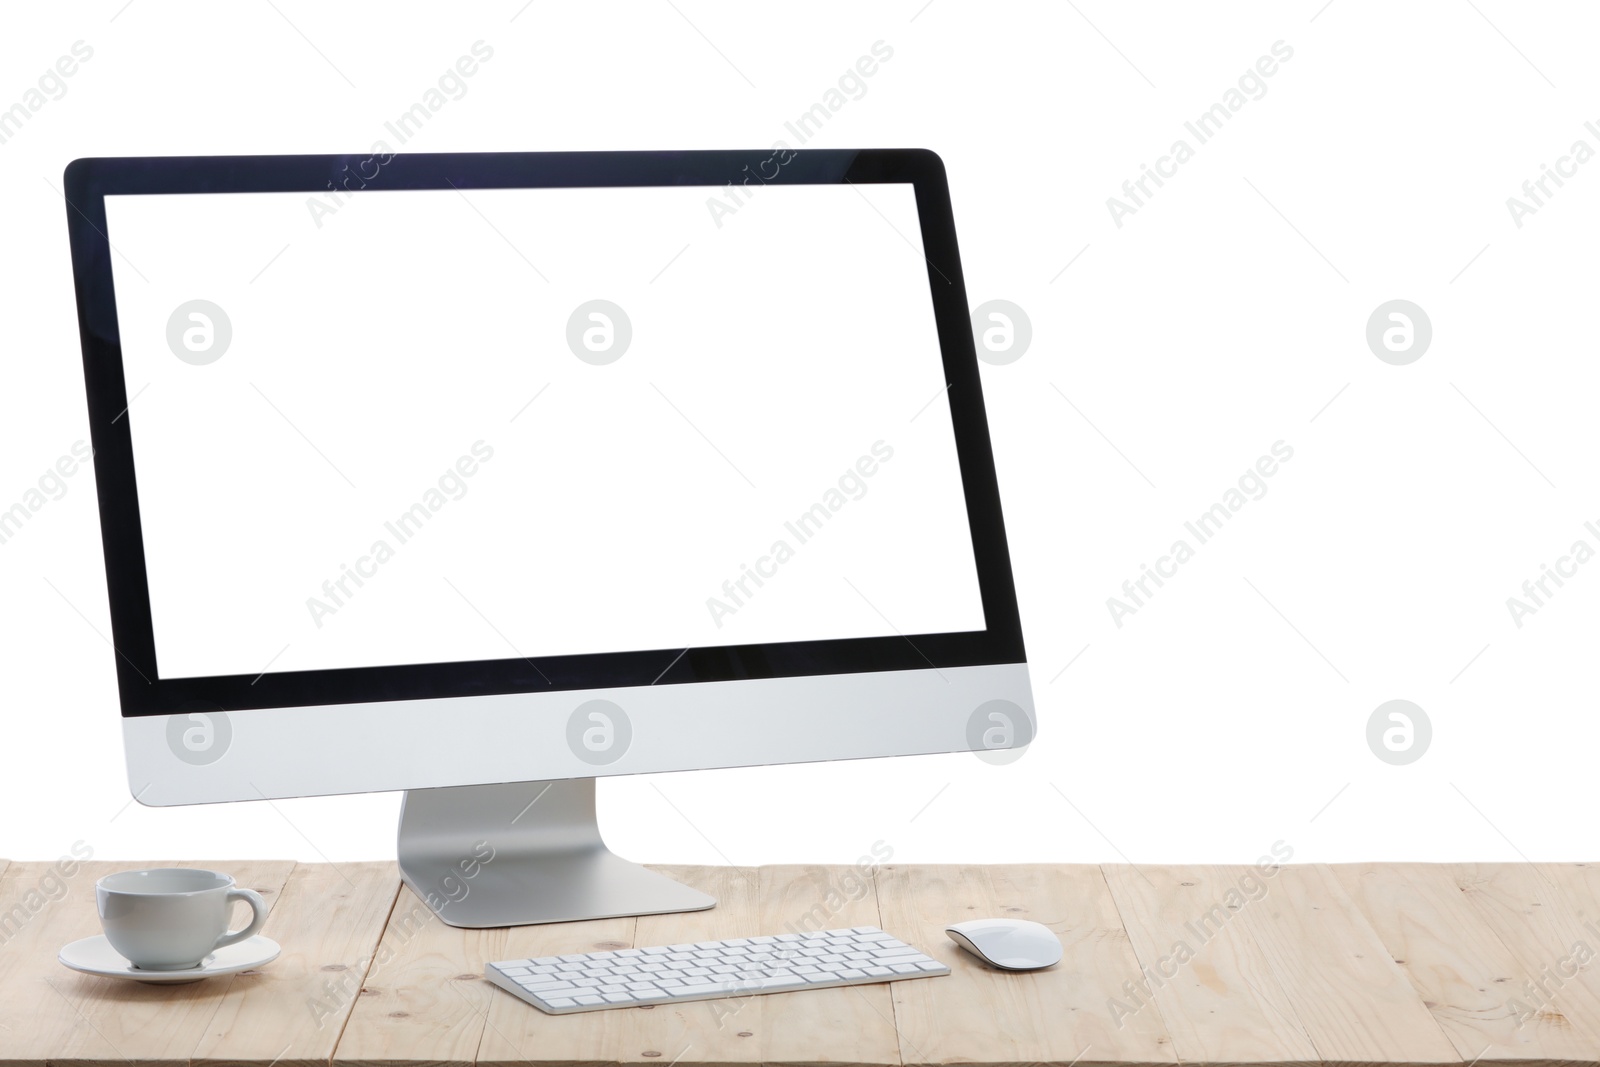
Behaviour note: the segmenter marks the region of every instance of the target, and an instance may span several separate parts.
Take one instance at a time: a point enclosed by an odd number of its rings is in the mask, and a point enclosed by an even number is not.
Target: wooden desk
[[[0,1065],[377,1064],[934,1064],[1473,1064],[1600,1064],[1600,955],[1600,870],[1600,864],[1288,866],[1267,879],[1248,866],[883,866],[866,879],[845,867],[660,868],[719,897],[720,906],[705,912],[487,931],[455,930],[433,919],[387,864],[302,865],[270,861],[185,863],[230,871],[273,904],[265,933],[283,944],[284,955],[259,971],[182,986],[148,986],[78,975],[55,960],[61,944],[97,932],[92,885],[104,873],[141,864],[91,862],[62,879],[49,864],[0,862]],[[781,932],[825,926],[879,925],[951,964],[950,977],[550,1018],[482,979],[485,960]],[[941,931],[948,921],[1009,914],[1046,923],[1063,938],[1066,958],[1051,971],[1022,975],[989,971],[956,949]]]

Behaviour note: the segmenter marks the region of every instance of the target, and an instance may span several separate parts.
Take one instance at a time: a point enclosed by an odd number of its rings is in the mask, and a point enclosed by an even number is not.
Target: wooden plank
[[[1326,1063],[1439,1065],[1465,1063],[1373,929],[1326,865],[1297,865],[1280,868],[1260,900],[1239,911],[1238,922],[1251,932],[1271,965],[1293,1013]]]
[[[753,997],[731,1003],[741,1007],[728,1026],[735,1038],[727,1043],[725,1063],[741,1055],[765,1064],[900,1064],[902,1046],[894,1023],[893,987],[880,984]],[[760,922],[751,928],[770,934],[884,925],[874,866],[870,863],[854,866],[769,866],[760,868]],[[759,1060],[745,1046],[754,1041]],[[911,931],[891,931],[904,939]]]
[[[1453,864],[1448,868],[1464,898],[1520,962],[1523,976],[1507,994],[1515,997],[1513,1008],[1527,1020],[1527,1024],[1570,1028],[1589,1042],[1591,1049],[1600,1049],[1600,959],[1593,954],[1600,953],[1600,890],[1596,890],[1593,864]]]
[[[527,1063],[553,1062],[574,1064],[624,1062],[624,1057],[603,1051],[616,1046],[619,1010],[551,1017],[482,979],[480,971],[476,980],[462,982],[456,989],[486,1021],[477,1062],[487,1067]],[[621,918],[518,927],[507,930],[502,959],[527,958],[630,947],[635,945],[634,934],[638,919]],[[698,884],[704,887],[715,885],[715,875],[706,875]],[[658,1059],[663,1064],[671,1062],[669,1056]],[[638,1060],[637,1051],[625,1061]]]
[[[950,976],[895,983],[891,986],[904,1064],[944,1064],[990,1062],[1049,1064],[1174,1063],[1174,1053],[1159,1012],[1148,1010],[1113,1019],[1106,994],[1140,973],[1102,872],[1095,866],[1038,865],[985,867],[888,865],[878,871],[878,893],[884,928],[952,967]],[[1050,927],[1064,942],[1063,962],[1046,971],[1013,974],[989,967],[956,946],[943,931],[952,922],[981,917],[1026,917]]]
[[[73,1002],[86,1025],[76,1028],[52,1055],[51,1064],[69,1067],[122,1061],[122,1050],[137,1050],[138,1061],[185,1067],[230,988],[254,982],[263,971],[252,971],[184,985],[150,985],[79,974],[56,965],[63,976],[52,983]],[[231,873],[238,884],[261,893],[272,911],[262,933],[272,938],[277,925],[273,921],[282,888],[296,865],[290,861],[185,861],[176,865]],[[96,916],[92,881],[82,888],[88,915]],[[248,913],[243,906],[235,906],[235,923],[243,922]],[[150,864],[107,864],[114,869],[130,869]],[[98,930],[96,918],[89,925]]]
[[[283,947],[283,954],[248,982],[236,982],[225,994],[192,1057],[195,1064],[310,1067],[329,1063],[393,907],[401,881],[394,863],[305,864],[295,868],[283,888],[270,933]]]
[[[1522,1019],[1511,1005],[1529,976],[1521,960],[1496,935],[1462,893],[1448,869],[1440,865],[1362,863],[1330,868],[1377,934],[1393,960],[1400,966],[1464,1062],[1550,1064],[1578,1062],[1592,1057],[1600,1042],[1547,1018]]]
[[[335,1066],[428,1064],[434,1067],[470,1067],[475,1063],[485,1028],[487,1000],[497,992],[481,980],[485,963],[506,958],[507,929],[467,930],[445,925],[409,887],[403,886],[362,991],[342,1035],[334,1059]],[[462,992],[463,983],[477,984]]]
[[[1535,977],[1553,991],[1552,1005],[1587,1039],[1591,1050],[1600,1050],[1600,1012],[1594,1010],[1600,1003],[1600,863],[1546,863],[1536,865],[1533,872],[1554,889],[1562,906],[1552,919],[1562,918],[1561,928],[1568,938],[1568,951],[1557,958],[1548,979],[1541,974]],[[1556,980],[1578,986],[1583,993],[1564,997],[1555,987]],[[1580,953],[1572,951],[1578,944],[1584,948]]]
[[[1291,1008],[1262,950],[1239,920],[1240,915],[1259,904],[1260,886],[1272,886],[1257,868],[1106,865],[1103,870],[1139,963],[1122,981],[1107,980],[1106,995],[1117,998],[1120,1011],[1134,1010],[1136,1018],[1155,1010],[1165,1022],[1176,1054],[1182,1061],[1212,1064],[1320,1064],[1321,1058]]]

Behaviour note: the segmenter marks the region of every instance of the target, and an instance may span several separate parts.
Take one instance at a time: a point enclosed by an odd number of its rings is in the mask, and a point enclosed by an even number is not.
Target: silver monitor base
[[[715,898],[616,856],[605,847],[596,820],[595,779],[451,787],[408,791],[403,801],[398,838],[398,862],[404,882],[448,925],[466,928],[488,928],[698,910],[714,907]]]

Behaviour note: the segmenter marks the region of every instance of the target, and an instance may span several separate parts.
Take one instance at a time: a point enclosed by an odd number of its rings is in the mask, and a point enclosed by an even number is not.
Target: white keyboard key
[[[531,992],[546,995],[573,992],[580,988],[571,983],[559,982],[557,983],[547,983],[528,985],[521,987]]]
[[[708,990],[727,994],[744,995],[800,988],[807,984],[803,979],[791,976],[787,978],[767,978],[744,981],[730,981],[715,983]]]

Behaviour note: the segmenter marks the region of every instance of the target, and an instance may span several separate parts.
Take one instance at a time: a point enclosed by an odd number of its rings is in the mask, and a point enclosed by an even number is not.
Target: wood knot
[[[472,981],[479,980],[481,976],[474,973],[467,973],[454,976],[454,980],[461,981]]]
[[[737,1033],[737,1037],[745,1038],[753,1036],[753,1033],[750,1031],[741,1031]]]
[[[395,1011],[388,1014],[388,1017],[393,1018],[406,1018],[410,1016],[410,1012],[403,1011]]]
[[[338,964],[331,964],[320,967],[323,972],[342,972],[348,969],[348,965]]]
[[[631,947],[629,943],[625,941],[612,939],[596,942],[593,947],[600,950],[617,950],[626,949]]]
[[[646,1050],[641,1053],[642,1056],[648,1058],[658,1058],[663,1054],[659,1051],[653,1050]]]

